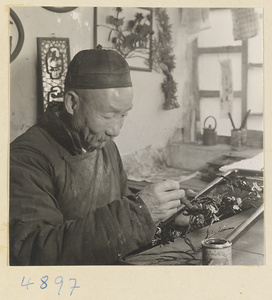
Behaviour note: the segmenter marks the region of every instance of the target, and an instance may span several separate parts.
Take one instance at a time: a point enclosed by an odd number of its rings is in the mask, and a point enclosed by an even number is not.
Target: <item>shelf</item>
[[[220,96],[220,92],[216,90],[200,90],[199,93],[199,97],[202,98],[219,98]],[[234,98],[241,98],[242,94],[241,91],[234,91]]]
[[[219,47],[199,47],[198,50],[198,54],[209,54],[226,53],[242,53],[242,46],[223,46]]]

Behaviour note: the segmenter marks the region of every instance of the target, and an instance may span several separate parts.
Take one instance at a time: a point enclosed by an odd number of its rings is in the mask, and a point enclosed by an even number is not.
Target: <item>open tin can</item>
[[[229,241],[225,239],[215,238],[210,238],[202,241],[202,265],[231,265],[232,263],[232,243]]]

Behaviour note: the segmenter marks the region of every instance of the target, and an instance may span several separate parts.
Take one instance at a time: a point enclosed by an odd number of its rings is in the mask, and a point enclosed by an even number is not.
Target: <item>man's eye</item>
[[[113,117],[111,116],[103,116],[104,119],[111,119]]]

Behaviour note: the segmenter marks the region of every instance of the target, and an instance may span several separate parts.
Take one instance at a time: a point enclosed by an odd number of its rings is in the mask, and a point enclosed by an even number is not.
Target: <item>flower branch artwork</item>
[[[105,49],[113,49],[119,52],[127,61],[132,70],[151,71],[152,41],[152,36],[154,32],[152,29],[152,10],[145,8],[138,8],[128,7],[124,8],[120,7],[113,8],[103,7],[95,8],[94,13],[95,26],[94,41],[94,45],[96,48],[99,44]]]

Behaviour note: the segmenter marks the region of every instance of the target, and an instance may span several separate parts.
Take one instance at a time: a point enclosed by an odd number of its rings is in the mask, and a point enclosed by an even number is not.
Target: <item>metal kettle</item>
[[[206,145],[216,145],[217,143],[217,132],[215,130],[217,126],[217,124],[216,120],[213,116],[209,116],[205,119],[204,123],[203,134],[203,144]],[[213,128],[210,124],[209,127],[206,127],[206,123],[209,118],[212,118],[214,121],[214,126]]]

